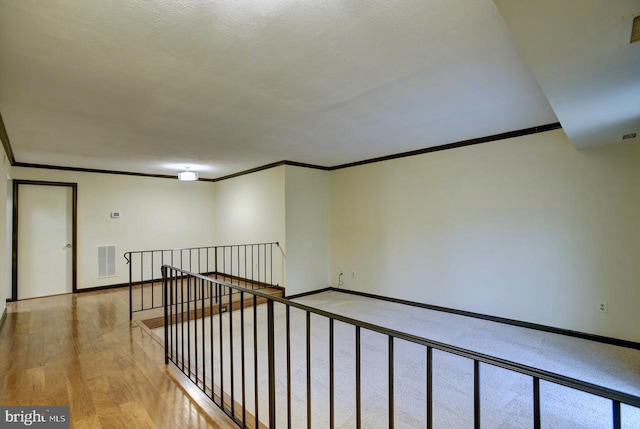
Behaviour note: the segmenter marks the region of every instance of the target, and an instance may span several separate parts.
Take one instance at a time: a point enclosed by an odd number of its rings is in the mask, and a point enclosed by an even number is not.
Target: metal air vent
[[[115,262],[115,245],[106,245],[104,246],[98,246],[98,278],[111,277],[116,275]]]

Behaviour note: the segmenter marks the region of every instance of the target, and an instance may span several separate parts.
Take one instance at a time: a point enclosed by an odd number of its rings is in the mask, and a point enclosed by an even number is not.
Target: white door
[[[73,210],[73,189],[68,186],[59,186],[24,184],[19,184],[18,193],[18,244],[17,261],[18,299],[24,299],[72,292],[73,230],[72,216]]]

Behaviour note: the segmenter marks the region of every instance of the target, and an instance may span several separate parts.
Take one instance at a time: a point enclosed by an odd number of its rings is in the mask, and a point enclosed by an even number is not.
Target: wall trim
[[[279,161],[213,179],[205,178],[200,178],[199,181],[208,182],[217,182],[285,165],[329,171],[337,170],[362,165],[446,150],[458,148],[512,138],[550,131],[562,128],[560,122],[548,124],[487,136],[409,151],[400,153],[332,166],[324,166],[288,160]],[[11,153],[10,158],[12,166],[18,167],[47,169],[80,172],[123,175],[143,177],[172,179],[177,180],[177,175],[167,175],[96,169],[19,162],[15,161],[7,135],[0,117],[0,136],[6,151]]]
[[[125,287],[126,287],[130,286],[129,285],[128,281],[127,283],[123,283],[108,285],[91,287],[85,288],[81,288],[77,289],[74,293],[94,292],[95,291],[113,289]]]
[[[525,129],[518,130],[477,138],[441,145],[389,155],[360,161],[338,165],[331,168],[331,170],[335,170],[363,165],[373,163],[418,155],[445,150],[454,149],[474,145],[534,134],[545,132],[562,128],[560,122],[550,124],[542,125]]]
[[[1,316],[0,317],[0,333],[3,326],[4,322],[6,318],[7,313],[7,309],[6,306]]]
[[[316,293],[331,291],[340,292],[392,302],[432,310],[445,312],[470,317],[526,328],[583,339],[638,350],[640,350],[640,343],[632,341],[577,331],[560,328],[534,323],[505,318],[467,311],[417,302],[346,289],[332,287],[316,291]]]
[[[177,175],[168,175],[154,174],[131,172],[113,170],[109,170],[86,168],[72,167],[30,163],[16,162],[12,164],[15,167],[46,169],[79,172],[120,175],[144,177],[159,178],[170,179],[177,180]],[[216,181],[214,179],[199,178],[199,181],[210,182]]]
[[[15,159],[11,144],[8,135],[1,113],[0,114],[0,139],[2,142],[3,147],[11,166],[15,165]]]
[[[320,289],[292,295],[288,295],[284,297],[287,299],[294,299],[303,297],[320,293],[334,290],[334,288],[332,287],[328,287]]]
[[[292,166],[315,169],[326,171],[332,170],[332,167],[329,167],[299,162],[286,160],[275,162],[247,170],[220,177],[215,179],[209,179],[212,181],[216,182],[225,180],[261,171],[273,168],[287,165]]]

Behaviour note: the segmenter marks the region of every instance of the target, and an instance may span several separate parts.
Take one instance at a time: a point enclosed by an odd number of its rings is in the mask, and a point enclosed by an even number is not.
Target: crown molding
[[[4,148],[4,150],[9,160],[11,166],[15,165],[15,159],[8,135],[1,113],[0,114],[0,139]]]
[[[410,151],[332,166],[324,166],[287,160],[280,161],[212,179],[200,177],[199,181],[210,182],[217,182],[277,167],[284,165],[315,169],[326,171],[331,171],[390,160],[413,156],[485,143],[545,132],[562,128],[561,123],[557,122],[529,128],[461,141]],[[0,114],[0,137],[13,167],[50,169],[57,170],[122,175],[157,178],[176,179],[177,175],[167,175],[96,169],[17,162],[14,157],[7,133]]]

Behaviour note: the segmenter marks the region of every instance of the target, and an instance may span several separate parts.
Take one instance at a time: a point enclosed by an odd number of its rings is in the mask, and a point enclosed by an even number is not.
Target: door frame
[[[27,180],[13,179],[13,218],[12,241],[12,297],[6,301],[16,301],[18,298],[18,239],[19,189],[20,185],[30,185],[53,186],[70,187],[72,190],[72,282],[72,293],[77,293],[77,183],[69,182],[58,182]]]

